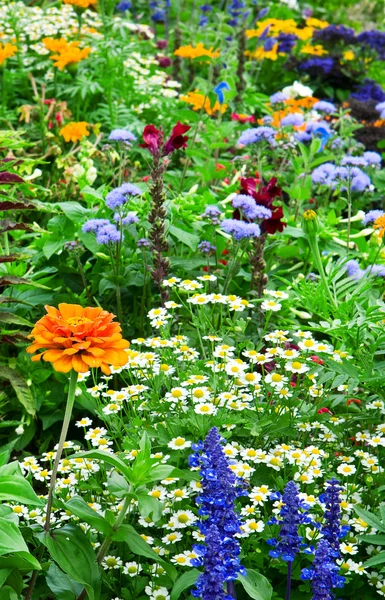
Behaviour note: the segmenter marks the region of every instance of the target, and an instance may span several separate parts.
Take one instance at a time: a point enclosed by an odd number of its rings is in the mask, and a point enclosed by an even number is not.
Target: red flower
[[[155,127],[153,124],[145,126],[143,133],[143,137],[144,143],[140,144],[141,147],[146,148],[154,155],[158,152],[163,143],[163,132]]]
[[[283,214],[282,207],[274,207],[274,199],[282,195],[282,190],[276,184],[277,180],[274,178],[270,179],[266,186],[257,187],[260,182],[260,180],[256,178],[241,178],[240,184],[241,182],[242,193],[246,193],[254,198],[258,204],[262,205],[272,210],[272,216],[268,219],[263,220],[260,226],[262,231],[273,235],[277,231],[282,232],[287,223],[282,222]]]
[[[165,68],[166,68],[172,65],[172,61],[169,57],[161,56],[156,56],[156,60],[157,60],[160,67]]]
[[[332,415],[333,414],[332,411],[331,411],[327,408],[325,407],[323,407],[317,410],[318,415],[319,414],[322,414],[327,413]]]
[[[190,126],[181,124],[178,120],[177,124],[173,129],[169,138],[166,142],[163,147],[163,155],[165,156],[172,153],[173,151],[187,146],[188,137],[183,135],[185,133],[190,130]]]
[[[242,123],[250,122],[253,123],[256,121],[254,115],[250,116],[243,114],[232,113],[231,115],[231,119],[234,120],[239,121]]]
[[[352,399],[348,399],[347,402],[348,405],[355,404],[359,405],[361,404],[361,400],[354,398],[350,398]]]
[[[320,358],[318,356],[314,355],[315,356],[311,356],[310,359],[311,360],[316,363],[321,365],[324,364],[324,361]]]
[[[221,170],[226,169],[226,166],[223,165],[219,163],[215,163],[215,168],[216,172],[217,172]]]
[[[228,264],[226,260],[222,259],[218,259],[220,260],[218,262],[223,265],[226,266]]]

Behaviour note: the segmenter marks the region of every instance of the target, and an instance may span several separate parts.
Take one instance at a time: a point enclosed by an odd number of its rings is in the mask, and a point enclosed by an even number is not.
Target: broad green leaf
[[[40,540],[47,548],[52,558],[59,566],[70,578],[83,585],[86,590],[89,600],[98,600],[100,596],[101,581],[95,553],[89,540],[80,527],[70,524],[68,524],[61,528],[53,530],[52,532],[45,532],[38,536]]]
[[[360,536],[360,540],[370,544],[379,545],[385,545],[385,535],[378,534],[380,535],[366,535]]]
[[[77,223],[81,223],[87,217],[91,215],[91,211],[83,206],[79,203],[74,201],[68,201],[64,202],[60,202],[55,204],[55,206],[59,206],[68,219]]]
[[[52,563],[51,564],[46,574],[46,580],[47,584],[54,596],[56,600],[75,600],[80,594],[83,588],[83,585],[76,582],[58,568],[56,564]]]
[[[172,565],[161,559],[147,543],[136,531],[130,524],[124,524],[119,527],[119,529],[113,534],[112,539],[119,542],[125,542],[133,554],[146,557],[151,559],[162,566],[173,582],[177,576],[177,571]]]
[[[12,501],[27,505],[40,506],[44,506],[44,503],[38,498],[29,482],[21,475],[0,475],[0,501]]]
[[[107,481],[107,485],[108,489],[113,495],[117,497],[122,498],[131,492],[131,487],[124,477],[118,473],[114,469],[109,475]]]
[[[20,571],[24,571],[41,570],[41,566],[39,562],[35,559],[33,555],[28,552],[22,551],[15,553],[9,557],[0,557],[0,569],[16,569]]]
[[[192,233],[186,231],[174,225],[170,225],[168,230],[170,234],[177,238],[180,242],[187,246],[194,252],[196,249],[200,239],[200,237]]]
[[[12,569],[0,569],[0,588],[3,586],[9,575],[12,571]]]
[[[4,555],[22,551],[28,553],[28,548],[25,542],[23,537],[20,532],[18,527],[14,522],[8,521],[4,518],[0,518],[0,556],[4,556]]]
[[[1,600],[19,600],[20,596],[16,593],[14,589],[7,585],[8,586],[3,587],[1,591]]]
[[[381,522],[381,520],[372,513],[358,507],[354,507],[354,509],[358,516],[366,522],[371,527],[381,532],[385,532],[385,524]]]
[[[175,582],[170,595],[170,600],[178,600],[181,594],[184,590],[193,586],[196,582],[199,576],[200,572],[196,569],[190,569],[190,570],[182,574]]]
[[[26,412],[33,416],[36,414],[36,406],[34,398],[31,391],[24,378],[15,370],[5,366],[0,366],[0,377],[4,378],[10,381],[13,388],[19,401],[23,406],[25,408]]]
[[[128,482],[132,483],[132,472],[131,468],[126,465],[120,458],[105,451],[99,450],[92,450],[90,451],[80,452],[70,456],[71,459],[81,457],[102,460],[108,464],[112,465],[117,469],[121,471],[126,478]]]
[[[98,531],[108,536],[112,534],[113,530],[111,526],[104,517],[94,510],[86,503],[82,497],[78,496],[74,496],[67,502],[63,504],[69,511],[90,525]]]
[[[369,559],[364,564],[365,567],[372,567],[385,563],[385,551],[383,551]]]
[[[162,512],[163,506],[161,502],[155,498],[148,495],[147,491],[142,492],[135,494],[138,500],[138,507],[140,512],[143,517],[151,516],[152,520],[156,522],[160,520],[162,516]]]
[[[254,570],[248,569],[246,576],[238,575],[237,581],[239,581],[242,585],[245,590],[250,597],[255,600],[271,600],[273,590],[271,585],[267,579],[259,572]]]
[[[31,322],[24,318],[19,315],[9,312],[4,311],[0,311],[0,322],[5,323],[10,323],[19,325],[23,325],[28,327],[32,327],[33,325]]]

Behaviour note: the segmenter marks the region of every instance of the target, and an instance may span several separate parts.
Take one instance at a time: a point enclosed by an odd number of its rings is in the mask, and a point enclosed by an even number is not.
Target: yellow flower
[[[262,47],[258,48],[254,51],[245,51],[245,55],[257,60],[269,59],[274,61],[278,59],[279,56],[283,56],[283,53],[278,53],[278,43],[273,46],[272,50],[267,51]]]
[[[321,29],[325,28],[329,26],[329,23],[325,21],[322,21],[318,19],[314,18],[309,18],[307,19],[306,20],[306,24],[309,28],[310,27]]]
[[[43,43],[47,49],[57,53],[50,56],[50,59],[56,61],[53,65],[57,67],[61,70],[65,70],[63,69],[70,64],[75,64],[88,57],[92,49],[88,47],[82,49],[78,47],[80,42],[72,42],[68,43],[64,38],[57,39],[49,38],[44,38]]]
[[[7,43],[3,46],[2,42],[1,44],[0,42],[0,66],[4,63],[6,59],[15,55],[18,50],[17,47],[11,44]]]
[[[354,52],[352,50],[348,50],[343,53],[343,58],[348,61],[354,60],[355,56]]]
[[[63,127],[60,131],[60,135],[64,138],[66,142],[75,142],[79,141],[84,137],[88,137],[90,134],[88,130],[87,131],[88,123],[83,121],[81,122],[71,122]]]
[[[378,234],[379,238],[383,238],[385,234],[385,215],[383,215],[379,217],[374,221],[373,226],[374,229],[379,229],[379,230]]]
[[[215,112],[219,111],[223,114],[226,110],[228,105],[224,104],[221,106],[217,100],[212,108],[211,103],[209,98],[203,94],[197,91],[193,92],[188,92],[187,96],[181,96],[180,99],[185,102],[192,105],[193,110],[199,110],[203,107],[207,114],[211,115]]]
[[[97,2],[97,0],[64,0],[64,4],[68,4],[82,8],[87,8],[92,5],[95,5]]]
[[[305,44],[301,50],[301,53],[319,56],[321,56],[325,54],[328,54],[328,51],[324,49],[322,45],[319,45],[313,46],[310,44]]]
[[[211,49],[206,49],[202,43],[198,43],[196,47],[191,46],[193,45],[182,46],[175,51],[174,54],[183,58],[197,58],[201,57],[218,58],[221,54],[217,51],[213,51],[212,47]]]

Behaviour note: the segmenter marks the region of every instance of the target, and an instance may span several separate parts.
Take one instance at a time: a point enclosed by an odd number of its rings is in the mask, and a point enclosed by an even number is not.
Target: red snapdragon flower
[[[181,124],[178,120],[177,126],[175,125],[168,140],[164,143],[164,137],[162,129],[158,129],[153,125],[148,125],[144,128],[143,135],[144,143],[140,144],[140,146],[149,150],[152,155],[156,155],[160,152],[164,157],[170,154],[175,150],[186,147],[188,139],[188,137],[183,135],[185,133],[190,129],[190,126]]]
[[[273,178],[264,186],[259,186],[260,181],[259,179],[250,177],[251,178],[241,178],[241,192],[251,196],[255,199],[257,203],[264,206],[272,211],[272,216],[268,219],[263,220],[260,225],[262,232],[273,234],[278,231],[282,232],[284,228],[287,224],[282,221],[283,215],[282,207],[274,207],[274,199],[282,195],[282,190],[276,185],[277,179]]]
[[[153,125],[149,125],[145,126],[143,133],[143,137],[144,143],[140,144],[141,147],[146,148],[154,155],[159,151],[159,149],[163,144],[163,134],[162,130],[158,129]]]
[[[172,153],[173,151],[178,149],[187,147],[188,137],[183,135],[185,133],[190,130],[190,126],[184,125],[178,121],[177,125],[173,129],[169,138],[166,142],[163,147],[163,155],[165,156]]]

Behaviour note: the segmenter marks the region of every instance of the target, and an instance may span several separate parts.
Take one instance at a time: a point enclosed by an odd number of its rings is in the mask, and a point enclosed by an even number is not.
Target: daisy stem
[[[78,373],[74,370],[71,370],[70,376],[68,393],[66,407],[57,451],[51,477],[46,512],[46,519],[44,527],[45,531],[48,532],[50,528],[50,524],[54,490],[56,481],[59,464],[62,454],[71,418],[75,397],[76,386],[78,377]]]

